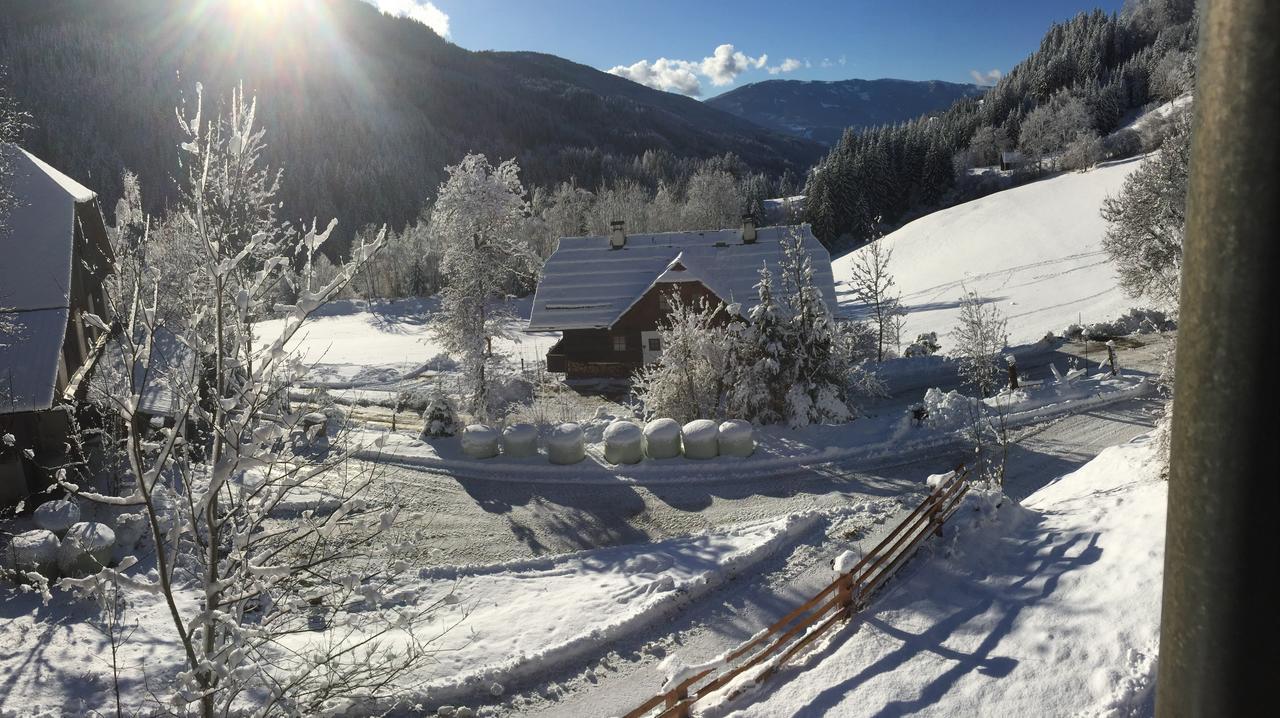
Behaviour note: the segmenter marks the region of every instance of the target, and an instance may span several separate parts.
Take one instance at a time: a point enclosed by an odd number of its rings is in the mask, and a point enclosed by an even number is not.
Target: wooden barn
[[[0,151],[12,169],[10,189],[16,202],[0,231],[0,503],[11,502],[41,487],[50,473],[70,460],[67,444],[72,422],[72,402],[86,392],[84,377],[107,341],[103,332],[83,320],[86,312],[110,321],[103,283],[114,262],[96,194],[17,146],[0,144]]]
[[[782,256],[781,240],[790,232],[798,233],[813,262],[816,280],[832,310],[836,307],[830,256],[807,225],[756,227],[748,217],[740,229],[627,235],[621,222],[615,222],[609,236],[562,238],[547,263],[534,299],[528,331],[562,331],[562,338],[547,352],[547,370],[565,373],[568,379],[628,378],[634,370],[657,359],[662,350],[658,329],[666,311],[667,297],[676,290],[687,303],[701,296],[728,305],[737,304],[744,318],[756,301],[759,269],[766,264],[776,275]]]

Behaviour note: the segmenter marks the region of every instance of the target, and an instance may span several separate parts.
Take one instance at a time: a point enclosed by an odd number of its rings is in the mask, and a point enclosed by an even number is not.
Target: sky
[[[550,53],[662,89],[705,99],[746,83],[770,79],[828,80],[894,78],[991,84],[1034,50],[1051,22],[1065,20],[1079,12],[1099,8],[1107,12],[1118,11],[1123,0],[832,0],[780,3],[775,0],[700,0],[625,2],[615,0],[365,0],[392,14],[413,17],[460,46],[472,50],[529,50]]]

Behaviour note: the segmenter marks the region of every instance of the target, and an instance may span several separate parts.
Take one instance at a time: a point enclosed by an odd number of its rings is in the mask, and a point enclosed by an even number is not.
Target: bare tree
[[[258,203],[274,204],[274,186],[262,164],[263,134],[254,124],[255,102],[233,92],[224,115],[211,122],[203,117],[199,88],[193,115],[180,110],[186,177],[179,222],[203,257],[191,290],[203,294],[203,317],[167,329],[156,312],[155,294],[135,288],[115,314],[136,320],[117,337],[141,371],[123,371],[124,384],[106,397],[125,425],[123,452],[131,485],[120,495],[96,493],[60,475],[60,487],[85,499],[117,507],[141,507],[154,548],[155,577],[127,573],[133,559],[84,579],[64,579],[64,586],[94,592],[122,584],[162,596],[187,665],[172,687],[166,709],[212,717],[251,708],[256,715],[325,713],[349,700],[395,701],[396,683],[428,655],[420,626],[433,607],[391,600],[402,565],[372,546],[377,537],[397,523],[398,507],[373,493],[373,474],[349,465],[347,452],[317,449],[315,437],[328,422],[290,409],[284,391],[300,369],[285,348],[312,313],[348,283],[381,247],[383,236],[357,248],[329,282],[303,290],[277,335],[255,337],[250,321],[291,259],[286,236],[249,229],[270,213]],[[147,350],[166,329],[203,361],[184,363],[163,377],[177,403],[174,425],[155,432],[139,408],[148,376],[162,371]],[[279,507],[319,490],[330,496],[332,510],[314,509],[282,521]],[[333,227],[294,235],[294,243],[314,250]],[[153,276],[142,253],[138,284]]]
[[[1007,343],[1007,321],[996,305],[980,297],[974,292],[966,290],[960,301],[960,311],[959,322],[953,332],[955,347],[954,355],[959,358],[959,371],[962,378],[979,391],[982,397],[989,396],[998,383],[999,369],[996,362]]]
[[[885,247],[881,240],[876,239],[855,253],[851,268],[851,285],[856,299],[870,310],[870,319],[877,332],[877,363],[884,360],[887,346],[892,346],[896,349],[899,340],[900,320],[906,313],[895,290],[895,281],[888,267],[892,256],[892,249]]]

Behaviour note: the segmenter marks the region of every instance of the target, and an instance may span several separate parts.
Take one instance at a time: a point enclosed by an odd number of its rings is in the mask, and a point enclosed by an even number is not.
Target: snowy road
[[[653,631],[641,638],[620,641],[613,649],[614,658],[603,664],[584,664],[551,677],[527,694],[511,696],[501,707],[511,714],[544,717],[575,715],[620,715],[658,691],[663,680],[656,663],[674,652],[685,665],[707,660],[746,639],[831,581],[830,559],[845,546],[829,527],[827,531],[816,530],[764,564],[750,579],[737,581],[681,613],[661,632]],[[1007,491],[1013,497],[1024,497],[1057,477],[1075,470],[1105,449],[1151,430],[1157,401],[1146,399],[1121,403],[1087,414],[1075,415],[1029,429],[1010,457]],[[762,496],[717,502],[705,518],[732,520],[733,512],[787,511],[798,497]],[[875,472],[874,481],[902,485],[947,467],[950,458],[938,458]],[[824,497],[818,497],[819,487],[829,487],[850,502],[856,491],[850,483],[835,483],[833,478],[810,477],[805,495],[826,505]],[[898,521],[894,516],[868,530],[858,542],[867,548]],[[871,480],[871,475],[858,475],[861,480]]]

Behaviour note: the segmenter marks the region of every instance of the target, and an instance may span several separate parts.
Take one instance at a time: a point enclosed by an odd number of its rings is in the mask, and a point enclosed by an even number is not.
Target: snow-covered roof
[[[68,319],[77,204],[94,201],[96,194],[21,148],[10,144],[0,144],[0,151],[11,166],[10,188],[17,201],[0,232],[0,330],[5,331],[0,337],[0,413],[30,411],[51,407],[55,389],[59,352],[63,343]]]
[[[57,388],[59,357],[67,326],[69,309],[64,307],[40,310],[16,312],[0,312],[0,414],[22,412],[46,409],[52,406]]]
[[[552,256],[547,261],[535,296],[528,327],[530,331],[601,328],[608,328],[657,282],[698,280],[727,303],[740,303],[744,314],[755,304],[759,269],[765,263],[776,275],[782,256],[781,239],[790,231],[797,231],[813,262],[815,280],[829,306],[835,310],[835,295],[829,254],[807,225],[757,228],[757,241],[744,244],[741,229],[627,235],[624,248],[612,249],[607,236],[562,238]],[[678,259],[684,271],[670,272]]]

